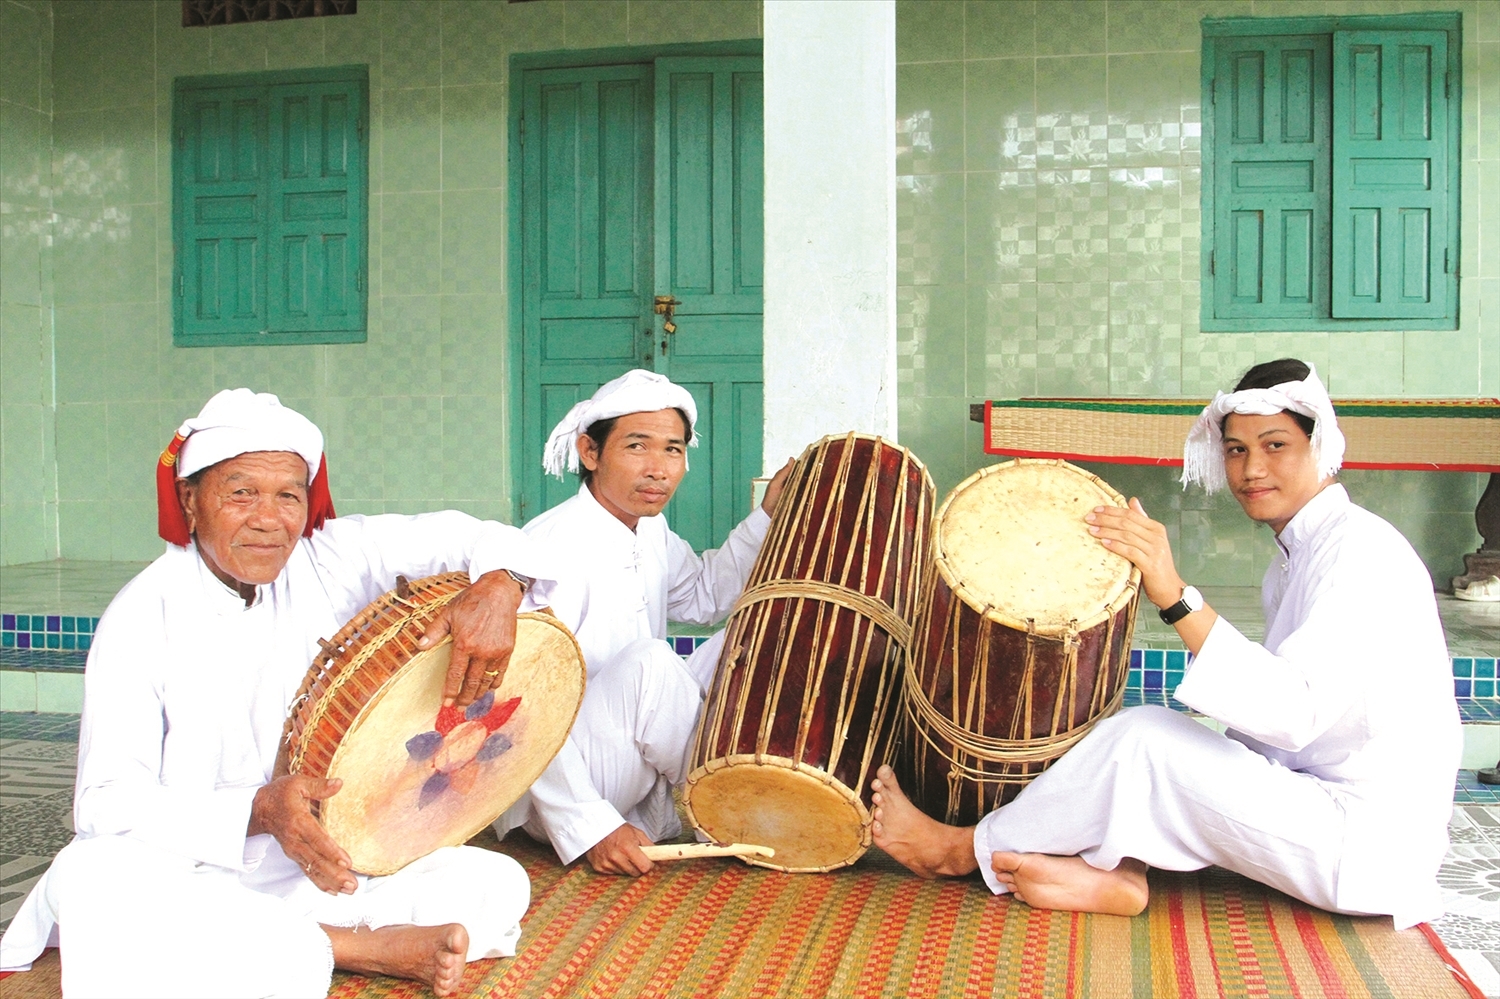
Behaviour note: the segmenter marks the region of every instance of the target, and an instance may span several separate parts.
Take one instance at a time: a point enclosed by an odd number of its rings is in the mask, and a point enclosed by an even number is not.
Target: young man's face
[[[1250,519],[1266,524],[1279,533],[1298,511],[1319,492],[1324,483],[1318,471],[1309,438],[1288,413],[1284,411],[1270,416],[1229,414],[1224,425],[1223,446],[1228,485]]]
[[[686,471],[686,430],[683,417],[674,408],[631,414],[618,418],[602,447],[597,447],[586,434],[577,438],[580,460],[592,473],[588,486],[596,500],[632,531],[640,518],[659,514],[671,498]]]

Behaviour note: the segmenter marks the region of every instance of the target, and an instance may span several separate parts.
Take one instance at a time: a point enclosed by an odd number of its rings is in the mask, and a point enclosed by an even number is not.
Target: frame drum
[[[1141,574],[1128,560],[1105,549],[1088,531],[1083,517],[1097,505],[1125,506],[1125,499],[1101,479],[1065,461],[1022,459],[987,467],[965,480],[946,498],[933,523],[935,572],[928,573],[905,685],[900,780],[913,801],[933,817],[950,824],[970,825],[1007,800],[1122,703]]]
[[[758,844],[775,848],[774,859],[745,857],[746,862],[788,871],[825,871],[853,863],[871,844],[868,783],[874,768],[884,761],[899,705],[897,699],[928,543],[933,484],[923,465],[907,450],[876,437],[852,434],[825,438],[803,453],[790,475],[745,590],[730,617],[721,657],[696,736],[683,800],[693,824],[715,841]]]
[[[438,614],[469,585],[464,572],[399,583],[355,616],[315,660],[292,707],[286,730],[290,772],[343,781],[342,789],[316,806],[319,820],[335,842],[350,854],[354,871],[374,875],[390,874],[443,846],[461,845],[489,824],[524,793],[562,747],[581,703],[586,675],[581,653],[570,631],[548,612],[518,614],[515,646],[500,687],[463,709],[441,706],[452,649],[451,635],[427,651],[415,644]]]

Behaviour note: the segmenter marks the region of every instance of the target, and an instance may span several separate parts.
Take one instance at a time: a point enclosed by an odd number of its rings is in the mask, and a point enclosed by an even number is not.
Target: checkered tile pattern
[[[0,648],[22,650],[87,651],[100,618],[84,616],[2,613],[0,617]]]

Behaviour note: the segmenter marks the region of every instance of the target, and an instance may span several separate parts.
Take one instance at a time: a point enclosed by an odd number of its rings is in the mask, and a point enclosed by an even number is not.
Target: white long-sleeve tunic
[[[534,586],[528,598],[534,605],[547,605],[574,631],[584,655],[591,682],[628,646],[641,639],[666,639],[668,620],[709,626],[726,617],[743,589],[770,524],[770,517],[758,506],[732,532],[721,547],[699,555],[658,516],[641,518],[633,531],[602,507],[584,484],[577,495],[537,517],[523,528],[532,542],[558,560],[560,580],[554,585]],[[496,826],[507,830],[523,823],[546,834],[565,863],[573,860],[623,823],[623,809],[605,798],[590,773],[590,766],[609,767],[610,760],[588,760],[572,736],[526,798]],[[711,680],[713,663],[698,655],[689,664],[701,688]],[[620,746],[617,753],[639,764],[640,746]],[[684,720],[688,733],[695,719]]]
[[[1352,503],[1341,484],[1325,488],[1296,514],[1278,536],[1280,552],[1262,581],[1266,631],[1264,644],[1251,643],[1221,616],[1174,694],[1182,703],[1229,726],[1231,737],[1278,764],[1322,780],[1342,805],[1347,819],[1336,884],[1338,907],[1347,911],[1431,914],[1436,896],[1435,875],[1446,848],[1453,782],[1463,741],[1453,691],[1451,668],[1428,572],[1405,538],[1385,521]]]
[[[449,511],[421,516],[338,517],[299,542],[277,580],[258,587],[251,605],[213,575],[194,546],[169,548],[116,596],[101,619],[86,670],[74,812],[77,838],[127,837],[202,865],[238,871],[244,886],[284,897],[310,883],[269,835],[246,836],[253,796],[272,776],[286,713],[324,637],[330,637],[361,608],[393,585],[398,572],[411,578],[467,569],[472,578],[502,567],[549,582],[555,572],[520,530]],[[46,907],[35,891],[6,936],[6,944],[47,940],[52,928]],[[7,963],[29,963],[30,956],[6,953]]]
[[[533,601],[550,604],[554,613],[575,632],[591,676],[626,644],[641,638],[666,639],[668,621],[711,626],[725,617],[741,593],[770,524],[770,517],[758,506],[731,533],[722,547],[699,555],[658,516],[640,518],[634,532],[603,508],[584,484],[577,495],[536,517],[522,528],[531,540],[559,562],[561,579],[556,585],[534,588]]]

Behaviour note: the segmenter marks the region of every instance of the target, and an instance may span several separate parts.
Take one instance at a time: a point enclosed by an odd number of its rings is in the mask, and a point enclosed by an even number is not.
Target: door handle
[[[663,330],[667,335],[675,334],[677,327],[673,320],[674,310],[683,303],[669,295],[665,296],[659,296],[654,297],[654,310],[656,314],[663,316]],[[666,352],[666,340],[663,339],[663,352]]]

